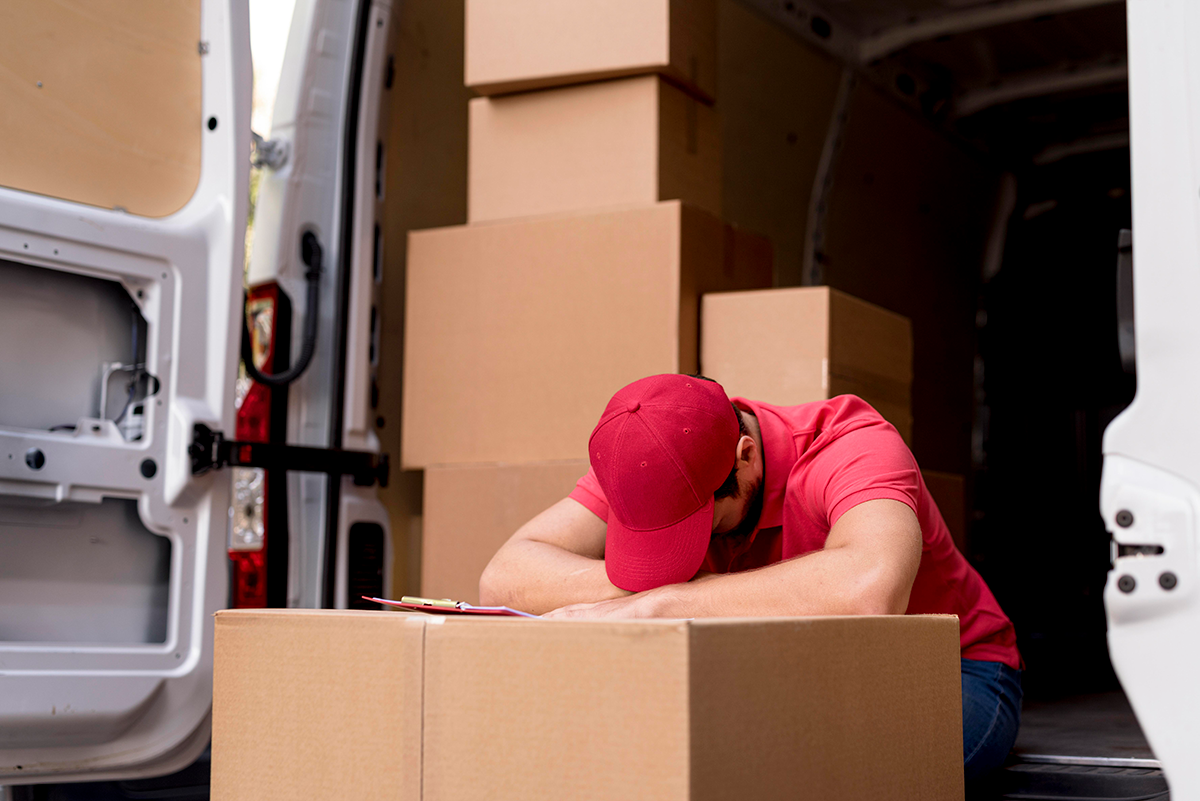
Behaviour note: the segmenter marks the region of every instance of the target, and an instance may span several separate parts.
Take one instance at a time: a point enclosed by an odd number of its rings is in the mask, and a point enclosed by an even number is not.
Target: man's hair
[[[740,490],[737,479],[737,467],[735,459],[735,464],[725,482],[714,493],[715,500],[719,500],[730,497],[738,497]],[[730,401],[739,427],[739,439],[750,434],[747,426],[738,407]],[[692,377],[702,380],[717,383],[714,379],[696,373]]]
[[[738,497],[740,493],[740,489],[737,478],[737,465],[735,459],[735,464],[725,482],[718,488],[714,494],[715,499],[719,500],[728,497]],[[738,422],[739,430],[739,442],[741,437],[749,435],[749,430],[742,416],[741,412],[735,404],[733,404],[733,409]]]

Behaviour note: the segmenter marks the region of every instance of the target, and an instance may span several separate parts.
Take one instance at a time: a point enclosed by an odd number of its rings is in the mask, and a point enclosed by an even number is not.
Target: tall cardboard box
[[[587,440],[613,392],[628,383],[654,373],[695,372],[698,358],[700,295],[709,291],[770,285],[770,246],[763,240],[730,227],[706,213],[673,201],[614,210],[411,232],[408,244],[402,458],[404,470],[439,464],[551,461],[587,458]]]
[[[616,621],[470,620],[385,612],[293,610],[226,610],[216,616],[212,782],[214,801],[280,801],[298,798],[397,799],[404,801],[579,799],[586,801],[704,801],[797,799],[952,801],[963,797],[960,658],[957,618],[916,616]]]
[[[653,75],[470,101],[469,142],[468,221],[475,222],[677,199],[721,215],[721,124],[716,112],[660,78]]]
[[[715,97],[717,80],[717,23],[716,0],[490,0],[466,0],[465,83],[484,96],[647,73],[661,74],[709,102]]]
[[[854,394],[869,402],[911,444],[912,426],[911,395],[913,352],[911,323],[907,318],[827,287],[808,287],[705,295],[702,308],[701,366],[704,374],[720,382],[729,394],[780,405],[791,405],[830,398],[842,394]]]
[[[567,496],[589,469],[588,459],[557,462],[543,462],[523,464],[479,464],[429,467],[425,470],[423,516],[422,574],[421,593],[429,597],[446,598],[478,604],[478,581],[491,558],[517,529],[543,511]]]
[[[237,610],[217,612],[214,653],[211,794],[214,801],[260,801],[311,798],[413,801],[421,799],[424,619],[384,612],[291,610]]]

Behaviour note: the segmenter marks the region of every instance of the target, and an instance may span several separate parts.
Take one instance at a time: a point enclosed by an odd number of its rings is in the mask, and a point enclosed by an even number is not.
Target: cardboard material
[[[466,0],[465,83],[484,96],[647,73],[661,73],[709,102],[716,94],[717,36],[716,0],[479,0]]]
[[[522,621],[502,626],[461,625],[429,626],[426,637],[425,796],[430,799],[491,798],[682,799],[793,799],[800,793],[816,798],[961,798],[961,722],[957,622],[954,618],[889,618],[589,622],[560,624]],[[486,759],[462,760],[463,753],[489,755]]]
[[[961,552],[967,553],[966,537],[968,526],[964,476],[936,471],[922,470],[922,476],[927,488],[939,509],[956,545]]]
[[[217,615],[212,779],[214,800],[229,801],[310,797],[423,799],[427,801],[565,799],[592,801],[681,801],[831,799],[950,801],[963,798],[959,641],[957,618],[919,616],[615,621],[576,621],[449,619],[420,614],[283,610],[237,611]],[[419,766],[420,784],[412,782],[412,766]]]
[[[703,373],[721,383],[729,394],[781,405],[793,405],[851,393],[871,403],[910,443],[912,431],[911,394],[913,352],[911,323],[904,317],[824,286],[713,294],[704,296],[701,365]]]
[[[294,610],[228,610],[216,613],[214,658],[211,793],[216,801],[317,798],[420,800],[424,620],[387,612]]]
[[[470,140],[468,198],[468,221],[475,222],[677,199],[721,215],[721,129],[717,112],[654,75],[492,98],[476,98],[470,102]]]
[[[550,506],[566,497],[589,468],[588,460],[578,460],[511,465],[486,464],[431,467],[425,471],[424,530],[421,593],[427,597],[446,598],[478,604],[478,587],[480,576],[495,553],[517,529]]]
[[[164,217],[182,208],[193,195],[200,177],[201,137],[205,132],[201,105],[200,0],[163,3],[158,0],[65,0],[53,3],[21,2],[0,4],[0,170],[2,186],[106,208],[120,207],[137,216]]]
[[[770,248],[762,239],[730,227],[704,212],[673,201],[618,210],[412,232],[408,251],[402,463],[405,469],[441,464],[548,461],[586,458],[588,438],[611,394],[629,382],[651,374],[697,370],[700,294],[709,291],[770,285]]]

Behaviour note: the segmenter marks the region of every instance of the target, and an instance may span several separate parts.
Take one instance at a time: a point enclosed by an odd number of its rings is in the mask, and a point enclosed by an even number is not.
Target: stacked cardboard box
[[[708,294],[702,300],[701,364],[703,373],[723,384],[729,394],[781,405],[799,404],[851,393],[864,399],[886,418],[911,446],[913,418],[912,412],[913,338],[909,319],[826,286]],[[923,470],[923,478],[960,550],[965,550],[966,522],[964,480],[961,475]]]
[[[700,296],[708,292],[771,286],[772,268],[769,242],[721,222],[721,129],[715,105],[716,1],[710,0],[467,0],[466,83],[484,96],[470,101],[468,225],[411,233],[407,266],[402,467],[426,470],[422,594],[475,602],[479,575],[496,550],[521,524],[566,495],[587,469],[587,438],[612,393],[625,384],[654,373],[694,372],[698,369]]]
[[[907,318],[824,286],[706,295],[703,300],[702,370],[735,395],[782,405],[798,404],[851,393],[864,399],[896,427],[906,441],[911,441],[912,424],[911,397],[913,352],[911,324]]]
[[[602,801],[721,799],[962,799],[963,792],[958,619],[920,616],[628,621],[462,620],[392,613],[300,610],[232,610],[217,613],[213,694],[212,797],[224,801],[304,798],[401,799],[408,801],[579,799]]]

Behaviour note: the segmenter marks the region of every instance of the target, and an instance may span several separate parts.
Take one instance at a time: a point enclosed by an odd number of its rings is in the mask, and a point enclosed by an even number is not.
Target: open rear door
[[[1113,664],[1155,755],[1162,761],[1173,798],[1200,798],[1200,762],[1195,758],[1200,739],[1200,688],[1194,669],[1200,650],[1200,404],[1200,195],[1200,4],[1186,0],[1140,0],[1128,4],[1130,108],[1133,220],[1133,285],[1137,386],[1135,401],[1106,429],[1100,507],[1113,540],[1113,566],[1105,591],[1109,646]]]
[[[18,0],[0,5],[0,465],[0,784],[161,774],[187,766],[208,743],[211,702],[212,612],[226,604],[229,479],[224,471],[194,476],[188,453],[196,425],[232,431],[248,192],[251,73],[245,0],[65,0],[53,3]]]

